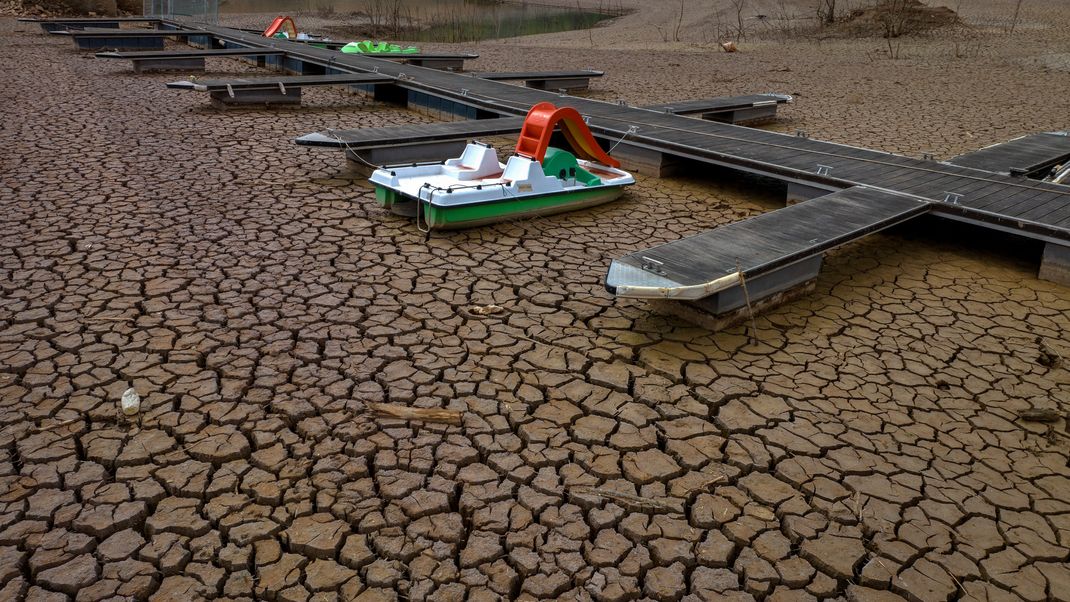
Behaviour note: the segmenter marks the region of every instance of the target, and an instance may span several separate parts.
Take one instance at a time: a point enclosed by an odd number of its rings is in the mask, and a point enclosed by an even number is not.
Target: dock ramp
[[[945,163],[1013,176],[1034,176],[1041,175],[1052,167],[1067,162],[1070,158],[1070,132],[1047,132],[1024,136],[952,158]]]
[[[613,261],[606,279],[606,289],[618,297],[691,301],[713,315],[722,315],[779,294],[815,279],[820,269],[823,254],[836,247],[926,213],[932,202],[918,197],[873,188],[857,186],[635,253]]]

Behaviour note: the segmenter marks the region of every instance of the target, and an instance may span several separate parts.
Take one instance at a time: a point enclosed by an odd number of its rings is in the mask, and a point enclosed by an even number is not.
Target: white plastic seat
[[[448,159],[443,166],[443,173],[460,180],[472,180],[481,179],[500,174],[503,169],[493,148],[477,144],[468,144],[460,157],[456,159]]]
[[[506,181],[525,181],[530,180],[534,177],[543,175],[541,167],[538,163],[529,159],[518,156],[511,156],[508,161],[504,172],[502,176]]]
[[[525,192],[547,193],[560,191],[563,187],[561,180],[555,177],[545,175],[542,166],[539,162],[525,157],[514,155],[507,162],[502,177],[511,187],[523,184],[526,188]]]

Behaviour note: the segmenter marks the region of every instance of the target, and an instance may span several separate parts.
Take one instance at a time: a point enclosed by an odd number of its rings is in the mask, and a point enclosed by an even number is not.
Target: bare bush
[[[681,31],[684,14],[685,4],[685,0],[680,0],[680,4],[679,9],[673,31],[673,39],[676,43],[680,41],[680,31]]]
[[[803,27],[799,24],[803,21],[793,8],[789,8],[787,0],[778,0],[771,13],[761,20],[768,30],[775,37],[782,39],[794,37],[803,33]]]
[[[888,39],[897,38],[906,33],[906,25],[910,16],[910,9],[911,5],[909,0],[884,0],[879,7],[877,15],[877,19],[883,30],[883,36]]]
[[[367,8],[365,12],[367,14],[370,28],[374,31],[380,31],[383,25],[387,11],[386,6],[386,0],[369,0],[367,3]]]
[[[837,0],[819,0],[817,11],[820,22],[826,24],[831,24],[835,22],[836,18],[836,14]]]
[[[1023,0],[1016,0],[1014,11],[1010,23],[1008,33],[1013,34],[1014,30],[1019,22],[1020,16],[1020,11]]]
[[[667,42],[671,41],[678,42],[682,39],[680,35],[685,9],[685,0],[680,0],[679,8],[675,13],[674,20],[671,24],[671,30],[667,30],[656,24],[654,26],[659,33],[663,42]]]
[[[746,24],[743,15],[748,0],[731,0],[732,7],[735,13],[736,21],[736,37],[740,40],[746,40]]]

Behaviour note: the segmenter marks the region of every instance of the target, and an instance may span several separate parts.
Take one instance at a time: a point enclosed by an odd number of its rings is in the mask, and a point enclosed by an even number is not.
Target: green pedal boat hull
[[[426,201],[420,201],[384,187],[376,186],[376,197],[379,205],[396,214],[411,217],[418,217],[420,226],[429,225],[433,230],[466,228],[509,221],[520,220],[577,210],[598,205],[615,200],[623,193],[623,186],[596,186],[559,193],[513,197],[467,204],[447,205],[430,204]]]

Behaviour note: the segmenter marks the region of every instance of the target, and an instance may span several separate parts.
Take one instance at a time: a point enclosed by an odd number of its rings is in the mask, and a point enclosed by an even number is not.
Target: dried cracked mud
[[[717,178],[642,179],[622,201],[591,211],[423,238],[409,221],[381,212],[361,178],[347,173],[340,153],[296,148],[292,136],[329,127],[410,123],[429,118],[334,91],[311,90],[301,111],[216,112],[201,95],[162,89],[173,76],[134,76],[123,66],[78,55],[67,42],[27,30],[0,37],[7,70],[0,134],[0,600],[656,600],[1066,600],[1070,594],[1070,448],[1064,420],[1051,425],[1020,421],[1023,409],[1070,409],[1070,295],[1067,288],[1035,279],[1036,257],[980,232],[924,223],[875,236],[831,255],[812,295],[758,317],[753,339],[741,325],[713,335],[640,302],[615,301],[601,288],[604,271],[612,257],[775,207],[778,197]],[[461,427],[372,416],[370,401],[464,411]],[[128,420],[118,412],[117,398],[131,385],[143,396],[141,416]],[[505,311],[481,316],[471,308],[492,303]],[[240,63],[218,62],[211,69],[234,74]]]

